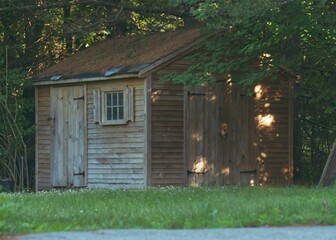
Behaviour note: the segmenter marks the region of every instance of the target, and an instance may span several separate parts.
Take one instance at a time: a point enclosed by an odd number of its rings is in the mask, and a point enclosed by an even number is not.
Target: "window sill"
[[[125,125],[127,124],[129,120],[116,120],[114,121],[108,121],[99,123],[99,124],[104,126],[113,125]]]

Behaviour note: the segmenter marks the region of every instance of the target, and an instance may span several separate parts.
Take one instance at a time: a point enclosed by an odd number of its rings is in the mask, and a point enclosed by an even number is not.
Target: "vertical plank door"
[[[57,187],[80,187],[85,186],[85,161],[84,152],[85,132],[84,107],[85,105],[84,86],[72,86],[70,87],[56,87],[51,89],[51,129],[52,133],[51,160],[51,185]]]
[[[67,109],[63,107],[66,106],[66,99],[67,97],[66,92],[66,88],[51,88],[51,109],[50,113],[51,133],[51,186],[67,186],[67,177],[68,173],[67,168],[68,161],[67,154],[67,125],[66,121],[67,117]]]

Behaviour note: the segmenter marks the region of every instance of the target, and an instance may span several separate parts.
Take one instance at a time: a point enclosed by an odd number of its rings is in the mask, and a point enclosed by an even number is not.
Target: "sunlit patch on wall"
[[[229,167],[225,167],[227,168],[224,168],[221,170],[221,174],[225,176],[228,176],[230,173],[230,168]]]
[[[261,99],[262,95],[263,95],[263,91],[262,86],[263,85],[259,84],[255,86],[254,89],[255,97],[257,100]]]
[[[281,172],[284,174],[287,174],[289,172],[288,168],[282,168]]]
[[[264,106],[264,108],[269,108],[270,107],[270,103],[265,103]]]
[[[151,100],[153,103],[159,100],[161,92],[161,90],[156,90],[158,91],[154,91],[151,96]]]
[[[207,159],[201,156],[198,156],[193,165],[192,170],[195,173],[204,173],[208,171],[208,164]]]
[[[266,114],[268,115],[258,115],[257,119],[258,123],[258,128],[271,127],[274,122],[275,122],[274,117],[274,115],[270,114]]]
[[[198,142],[202,140],[203,140],[203,131],[201,130],[196,130],[196,132],[191,135],[191,138],[196,141]]]
[[[208,101],[212,102],[216,101],[217,98],[216,95],[212,95],[211,97],[210,95]]]
[[[276,91],[275,95],[274,96],[274,101],[281,101],[281,99],[283,96],[281,92],[280,91]]]
[[[252,187],[256,186],[253,184],[255,183],[253,178],[251,178],[250,181],[250,186]]]
[[[226,123],[222,123],[219,128],[219,135],[223,137],[226,137],[228,134],[228,124]]]

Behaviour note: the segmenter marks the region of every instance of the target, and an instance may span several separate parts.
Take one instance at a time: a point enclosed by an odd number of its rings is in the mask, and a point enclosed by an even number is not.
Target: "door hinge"
[[[193,92],[188,91],[188,95],[189,97],[192,96],[205,96],[206,94],[205,93],[201,93]]]
[[[73,100],[84,100],[84,95],[81,97],[73,98]]]
[[[80,176],[80,175],[84,177],[85,175],[85,171],[84,171],[80,173],[75,173],[72,175],[76,176]]]
[[[250,170],[240,171],[241,174],[246,173],[257,174],[257,169],[253,169],[255,170]]]
[[[192,174],[201,174],[202,175],[206,173],[204,172],[198,172],[187,170],[187,174],[188,176]]]

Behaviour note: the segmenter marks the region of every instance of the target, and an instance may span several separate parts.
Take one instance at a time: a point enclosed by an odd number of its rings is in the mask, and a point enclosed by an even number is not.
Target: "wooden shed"
[[[278,72],[276,81],[270,81],[266,79],[255,87],[253,96],[248,95],[243,88],[236,84],[234,74],[222,74],[215,83],[189,89],[179,85],[160,83],[159,74],[166,72],[180,73],[190,65],[184,57],[192,52],[195,46],[205,39],[200,35],[198,27],[170,32],[141,36],[133,36],[108,39],[70,57],[43,72],[34,79],[36,94],[36,189],[41,190],[56,187],[97,187],[118,188],[175,185],[182,186],[189,185],[193,186],[235,184],[257,185],[262,184],[286,184],[292,181],[292,137],[293,133],[292,98],[292,87],[293,77],[285,71]]]

